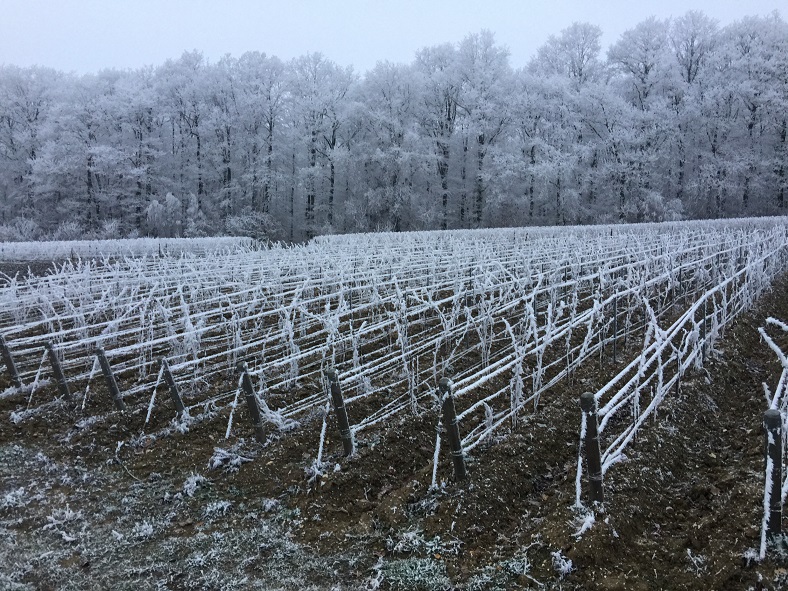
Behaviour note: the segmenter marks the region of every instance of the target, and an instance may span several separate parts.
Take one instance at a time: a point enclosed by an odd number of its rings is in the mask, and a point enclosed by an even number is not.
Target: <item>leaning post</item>
[[[22,388],[22,382],[10,351],[5,340],[4,336],[0,333],[0,351],[5,365],[10,375],[12,385],[17,388]]]
[[[344,456],[349,456],[353,454],[354,450],[354,444],[349,422],[348,416],[337,373],[333,368],[325,370],[325,375],[329,383],[332,402],[333,407],[336,414],[341,438],[343,445]]]
[[[618,328],[618,297],[616,296],[613,301],[613,336],[612,353],[613,363],[616,364],[617,362],[617,350]]]
[[[678,288],[680,296],[680,302],[682,306],[686,304],[686,291],[683,285],[683,267],[680,266],[678,276]]]
[[[265,443],[266,439],[256,395],[253,387],[248,369],[244,362],[239,362],[237,366],[238,371],[242,373],[242,387],[244,392],[247,405],[255,431],[255,436],[258,442],[262,444]]]
[[[766,474],[767,486],[770,485],[770,494],[769,511],[767,527],[767,534],[771,537],[781,534],[782,510],[783,452],[782,429],[782,417],[780,411],[776,409],[768,409],[764,415],[764,424],[766,432],[766,467],[771,463],[771,475]]]
[[[122,411],[126,409],[126,406],[123,400],[113,373],[102,347],[96,347],[95,354],[97,356],[109,390],[114,402],[116,409]]]
[[[185,414],[185,408],[177,385],[171,372],[167,359],[164,356],[161,361],[163,376],[168,387],[171,399],[176,409],[177,417],[180,418]]]
[[[701,325],[701,337],[702,341],[701,348],[702,358],[705,360],[707,353],[708,347],[706,342],[707,336],[707,298],[704,298],[703,305],[703,315]]]
[[[451,389],[451,383],[448,378],[444,377],[439,380],[439,389],[441,393],[443,422],[447,431],[450,446],[455,478],[459,480],[465,479],[467,475],[464,456],[461,443],[456,412],[453,395]]]
[[[49,341],[45,344],[57,383],[60,394],[69,402],[72,402],[72,396],[59,359],[53,343]]]
[[[603,484],[597,417],[596,401],[592,392],[585,392],[580,399],[581,409],[585,418],[586,429],[583,442],[588,470],[590,485],[590,493],[592,502],[604,503]]]

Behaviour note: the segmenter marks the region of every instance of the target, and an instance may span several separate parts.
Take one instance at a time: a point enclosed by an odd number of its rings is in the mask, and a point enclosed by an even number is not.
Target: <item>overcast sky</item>
[[[212,62],[228,53],[236,57],[252,49],[287,59],[318,50],[342,66],[352,65],[360,74],[372,68],[377,61],[410,62],[418,48],[445,42],[458,42],[467,34],[487,28],[495,33],[498,43],[509,47],[513,67],[523,66],[551,34],[556,34],[576,20],[600,25],[604,33],[603,46],[611,44],[623,32],[653,14],[661,18],[683,15],[689,9],[701,10],[724,25],[748,15],[766,15],[778,8],[786,19],[786,0],[547,0],[210,0],[0,0],[0,64],[41,65],[79,73],[95,72],[104,68],[135,68],[145,65],[158,65],[189,50],[199,49]]]

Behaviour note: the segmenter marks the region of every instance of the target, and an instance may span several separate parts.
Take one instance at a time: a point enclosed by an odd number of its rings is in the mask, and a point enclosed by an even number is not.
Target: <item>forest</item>
[[[788,179],[788,25],[778,14],[750,17],[723,27],[703,13],[692,11],[671,20],[648,19],[629,30],[603,51],[599,26],[579,22],[550,37],[524,69],[512,68],[507,50],[486,29],[461,40],[420,49],[409,64],[383,62],[361,74],[316,52],[287,61],[255,51],[210,62],[197,50],[158,66],[78,75],[40,67],[0,66],[0,241],[52,239],[234,235],[294,242],[329,233],[632,222],[785,214]]]

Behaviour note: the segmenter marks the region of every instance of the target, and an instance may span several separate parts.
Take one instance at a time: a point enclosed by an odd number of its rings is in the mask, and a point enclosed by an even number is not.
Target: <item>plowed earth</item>
[[[604,356],[546,395],[487,446],[476,448],[468,459],[468,479],[454,483],[448,453],[440,455],[438,490],[430,490],[438,407],[427,407],[358,436],[356,455],[343,459],[333,416],[328,417],[325,466],[312,471],[323,417],[317,412],[286,433],[269,428],[267,444],[257,444],[244,409],[239,405],[231,438],[226,441],[227,411],[177,430],[169,401],[160,402],[143,432],[147,401],[136,400],[125,413],[112,411],[105,391],[97,383],[84,411],[64,403],[14,425],[9,415],[27,406],[26,394],[0,397],[0,588],[5,589],[575,589],[593,590],[656,589],[778,589],[788,587],[788,554],[774,547],[764,562],[752,560],[759,543],[763,488],[763,382],[774,388],[781,368],[756,331],[769,315],[788,320],[788,278],[783,277],[756,307],[732,324],[700,370],[682,381],[680,393],[669,396],[626,453],[628,458],[606,474],[604,507],[591,511],[573,508],[580,414],[578,395],[602,387],[635,351],[624,352],[617,365]],[[38,400],[57,396],[53,386],[36,392]],[[351,418],[365,409],[349,405]],[[0,390],[10,386],[3,371]]]

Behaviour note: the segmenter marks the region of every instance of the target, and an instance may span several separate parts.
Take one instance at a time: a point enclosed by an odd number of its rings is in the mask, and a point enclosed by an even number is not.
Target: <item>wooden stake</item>
[[[587,392],[581,395],[580,402],[582,411],[586,419],[586,429],[584,441],[583,441],[590,484],[590,493],[591,501],[600,503],[604,502],[603,485],[603,478],[601,464],[601,456],[599,442],[596,401],[593,393]]]
[[[15,363],[5,340],[4,336],[0,334],[0,351],[5,365],[10,375],[12,385],[17,388],[22,388],[22,382],[17,370]]]
[[[102,347],[97,347],[94,354],[97,356],[109,390],[114,402],[116,409],[122,411],[126,409],[126,406],[123,400],[115,378],[104,351]]]
[[[707,331],[706,319],[707,311],[707,299],[704,299],[703,304],[703,315],[701,328],[702,338],[702,342],[701,346],[702,350],[702,358],[705,359],[707,352],[707,343],[706,345]]]
[[[168,362],[166,358],[162,358],[161,363],[163,369],[163,373],[166,384],[167,384],[171,399],[176,409],[178,419],[185,413],[185,408],[176,383],[172,375]]]
[[[442,397],[442,405],[443,423],[448,435],[454,470],[454,475],[456,480],[462,480],[466,478],[467,474],[458,425],[455,406],[449,379],[444,377],[439,382],[439,387]]]
[[[265,433],[262,425],[262,421],[256,396],[246,364],[239,361],[237,368],[242,374],[242,384],[248,409],[255,431],[255,437],[260,444],[265,443],[266,439]]]
[[[613,350],[612,356],[614,365],[617,361],[617,349],[618,327],[618,321],[617,302],[618,298],[616,297],[613,301],[613,342],[612,346]]]
[[[325,375],[329,382],[332,402],[337,417],[340,435],[343,443],[344,456],[351,456],[354,452],[354,444],[350,428],[348,416],[341,389],[337,373],[334,369],[326,369]]]
[[[48,354],[58,386],[60,394],[69,402],[74,402],[58,356],[53,343],[50,341],[45,344]]]
[[[682,307],[686,302],[686,291],[683,287],[683,283],[682,274],[683,268],[679,266],[678,282],[678,286]]]
[[[764,415],[764,424],[766,432],[766,460],[771,460],[772,466],[771,475],[766,475],[768,485],[771,476],[771,483],[769,513],[767,528],[767,532],[770,537],[778,536],[781,532],[782,512],[782,506],[783,458],[782,419],[780,411],[776,409],[768,409]]]

